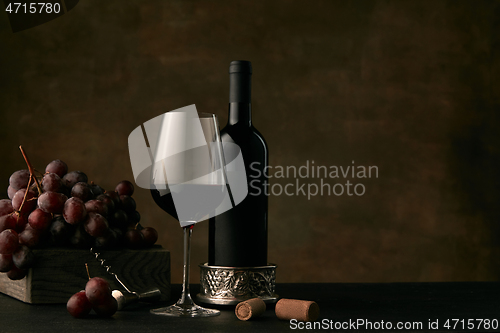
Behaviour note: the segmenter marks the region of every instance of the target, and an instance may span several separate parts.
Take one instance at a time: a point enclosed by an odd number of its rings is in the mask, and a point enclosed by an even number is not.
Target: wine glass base
[[[161,308],[155,309],[150,310],[151,314],[160,315],[176,317],[210,317],[220,315],[220,311],[215,309],[210,309],[201,307],[195,304],[187,306],[180,306],[176,304],[170,306]]]

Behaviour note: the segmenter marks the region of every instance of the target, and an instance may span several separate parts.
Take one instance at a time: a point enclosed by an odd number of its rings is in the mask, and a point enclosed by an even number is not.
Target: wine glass
[[[143,124],[136,134],[141,134],[140,129],[145,138],[151,166],[136,177],[136,183],[141,183],[143,188],[149,172],[149,186],[153,198],[160,207],[179,221],[184,233],[184,254],[183,285],[181,297],[175,304],[167,307],[151,310],[152,314],[181,317],[206,317],[219,315],[220,311],[201,307],[195,304],[190,295],[189,288],[190,242],[194,224],[215,215],[217,210],[221,211],[221,206],[228,206],[228,202],[233,202],[227,185],[223,151],[219,133],[217,117],[213,114],[207,113],[198,113],[193,105],[183,108],[168,112]],[[134,171],[141,168],[137,165],[138,151],[129,137],[129,148]]]

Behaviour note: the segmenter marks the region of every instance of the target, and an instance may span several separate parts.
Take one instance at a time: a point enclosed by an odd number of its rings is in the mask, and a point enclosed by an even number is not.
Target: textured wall
[[[144,121],[169,110],[195,103],[200,111],[217,113],[223,126],[227,119],[228,65],[231,60],[244,59],[254,62],[253,89],[254,124],[268,140],[271,166],[303,165],[308,160],[322,166],[378,165],[379,178],[351,181],[364,183],[367,192],[362,196],[271,196],[269,214],[269,261],[279,264],[278,282],[359,282],[489,280],[500,279],[500,212],[497,204],[500,200],[499,45],[500,2],[490,1],[310,1],[144,1],[114,1],[82,0],[71,12],[44,25],[12,34],[6,16],[0,13],[0,169],[1,193],[4,198],[10,173],[25,166],[17,147],[22,143],[39,170],[54,158],[64,159],[72,170],[79,169],[107,189],[123,179],[132,179],[127,143],[128,133]],[[135,196],[145,224],[161,230],[160,244],[172,250],[173,282],[181,282],[182,238],[178,223],[155,206],[147,190],[138,190]],[[195,226],[192,252],[193,283],[199,278],[195,264],[207,261],[207,222]],[[290,179],[272,180],[284,186]]]

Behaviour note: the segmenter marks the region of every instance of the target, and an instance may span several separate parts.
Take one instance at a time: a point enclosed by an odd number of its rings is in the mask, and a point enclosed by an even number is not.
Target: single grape
[[[72,235],[74,234],[74,228],[72,224],[66,223],[65,219],[60,215],[53,220],[49,230],[52,243],[57,246],[63,246],[69,243]]]
[[[144,239],[144,243],[146,247],[150,247],[154,245],[158,239],[158,233],[155,228],[149,227],[147,227],[139,231],[142,233]]]
[[[83,223],[80,224],[79,224],[74,228],[74,232],[70,239],[70,243],[75,247],[77,248],[88,249],[94,244],[94,238],[87,233],[84,228]]]
[[[74,197],[69,199],[65,202],[63,210],[63,214],[64,220],[70,224],[77,224],[84,221],[87,216],[87,212],[85,203],[79,198]]]
[[[40,209],[48,213],[57,214],[62,213],[64,206],[65,202],[67,201],[67,197],[62,193],[50,192],[44,192],[38,199],[38,205]]]
[[[43,233],[45,232],[41,230],[33,229],[32,227],[28,227],[30,228],[27,228],[18,235],[19,239],[19,243],[26,246],[30,248],[33,248],[40,244],[41,238],[43,238]]]
[[[53,173],[57,174],[60,178],[63,178],[68,171],[68,167],[65,162],[62,161],[58,159],[56,159],[48,164],[46,167],[45,172],[48,173]]]
[[[76,197],[80,199],[85,202],[92,199],[93,197],[93,193],[92,193],[90,185],[85,182],[78,182],[72,187],[71,191],[71,195],[72,197]]]
[[[139,230],[135,229],[130,229],[125,233],[123,241],[125,246],[131,249],[138,249],[144,247],[144,236]]]
[[[117,192],[113,191],[106,191],[104,194],[108,196],[113,200],[115,207],[115,209],[119,209],[121,204],[120,197]]]
[[[67,303],[67,310],[73,317],[78,318],[83,318],[87,316],[90,312],[92,310],[92,306],[86,296],[86,291],[80,291],[72,296]]]
[[[48,173],[47,175],[46,173],[42,179],[41,183],[43,191],[60,192],[62,191],[63,187],[63,183],[61,178],[55,173]]]
[[[118,241],[116,232],[112,229],[108,229],[108,231],[103,236],[95,238],[95,247],[99,249],[109,249],[115,247],[116,244],[117,246],[117,241]]]
[[[80,171],[73,171],[68,173],[62,178],[64,184],[67,188],[71,188],[76,184],[80,182],[88,183],[88,178],[86,174]]]
[[[94,237],[97,237],[104,236],[109,226],[107,220],[101,215],[97,213],[89,213],[87,218],[85,222],[84,223],[85,231],[90,235]]]
[[[50,225],[52,220],[52,214],[44,212],[44,211],[39,208],[36,208],[28,217],[28,222],[31,226],[34,229],[43,230],[47,229]]]
[[[20,280],[24,278],[27,275],[28,271],[28,270],[17,268],[14,264],[12,268],[9,272],[8,270],[7,274],[8,278],[12,280]]]
[[[103,202],[99,200],[90,200],[85,203],[85,207],[87,211],[88,212],[97,213],[105,217],[108,215],[108,209],[107,205]]]
[[[112,198],[109,196],[105,194],[101,194],[96,197],[96,201],[97,200],[104,202],[107,206],[108,210],[108,213],[113,212],[114,212],[115,208],[115,204]]]
[[[105,191],[101,186],[94,184],[92,181],[90,185],[94,197],[96,197],[100,195],[104,194]]]
[[[35,209],[37,203],[36,199],[36,195],[34,191],[29,190],[24,204],[21,212],[25,214],[28,214]],[[14,209],[14,210],[19,211],[23,202],[26,191],[26,189],[21,189],[17,191],[12,200],[12,205]]]
[[[12,260],[12,256],[11,254],[7,255],[3,254],[0,254],[0,272],[5,273],[11,270],[14,265]]]
[[[30,174],[29,170],[21,170],[14,172],[11,176],[9,180],[9,185],[16,190],[19,190],[23,188],[27,188],[30,176]]]
[[[134,187],[132,183],[129,181],[125,180],[121,182],[116,186],[115,190],[121,197],[121,195],[125,195],[132,196],[132,195],[134,192]]]
[[[112,227],[114,228],[111,228],[115,234],[116,240],[116,244],[115,242],[116,247],[118,247],[122,245],[124,232],[123,233],[122,229],[116,227]]]
[[[11,229],[3,230],[0,234],[0,254],[10,254],[14,253],[17,249],[19,245],[19,240],[17,232]]]
[[[24,245],[20,245],[18,249],[13,253],[12,258],[15,266],[19,268],[20,269],[29,269],[34,263],[36,259],[34,254],[28,247]]]
[[[121,206],[122,210],[123,210],[127,213],[131,213],[135,211],[136,209],[136,204],[135,200],[131,197],[127,195],[122,195],[120,196]]]
[[[16,189],[11,186],[9,186],[7,191],[8,193],[9,200],[10,199],[12,200],[14,196],[17,191]]]
[[[128,225],[129,223],[127,215],[123,210],[120,209],[114,212],[113,216],[111,225],[114,226],[125,229]]]
[[[129,222],[134,225],[140,222],[141,218],[141,216],[139,212],[137,211],[135,211],[131,213],[127,213],[127,217]]]
[[[109,283],[105,279],[98,277],[93,277],[86,283],[85,292],[88,300],[93,306],[101,304],[106,300],[109,295],[110,297],[112,292]]]
[[[0,200],[0,216],[8,215],[9,214],[13,212],[14,210],[12,206],[12,201],[8,199],[4,199]]]
[[[94,305],[93,308],[97,315],[101,317],[109,317],[115,314],[118,308],[118,305],[116,300],[113,296],[109,295],[111,296],[106,296],[106,297],[102,302],[97,305]]]
[[[16,228],[16,224],[17,220],[15,216],[16,215],[10,214],[8,215],[0,216],[0,232],[5,231],[3,230],[11,229],[15,230]]]

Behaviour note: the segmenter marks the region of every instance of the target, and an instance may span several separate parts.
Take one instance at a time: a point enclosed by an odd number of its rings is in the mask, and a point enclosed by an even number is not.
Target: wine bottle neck
[[[251,112],[251,103],[229,103],[229,110],[228,125],[235,125],[237,124],[241,126],[248,127],[252,127]]]
[[[229,92],[229,110],[228,125],[237,125],[243,127],[251,127],[251,85],[252,69],[250,61],[232,61],[229,68],[229,79],[230,83]]]

